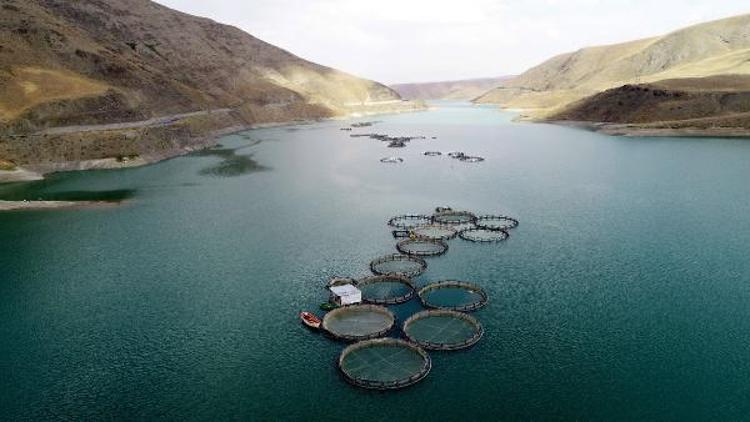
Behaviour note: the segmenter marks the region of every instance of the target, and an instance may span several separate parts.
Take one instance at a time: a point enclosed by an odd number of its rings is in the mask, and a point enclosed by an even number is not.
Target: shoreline
[[[19,211],[39,211],[46,210],[69,209],[85,209],[96,208],[115,207],[120,205],[124,202],[94,201],[10,201],[0,200],[0,212]]]
[[[318,122],[342,120],[372,116],[426,111],[430,108],[425,104],[419,105],[412,102],[414,106],[410,108],[400,108],[396,107],[390,110],[376,111],[353,111],[343,115],[324,118],[288,120],[260,123],[234,125],[210,131],[204,134],[193,137],[187,146],[167,149],[124,161],[116,158],[106,158],[86,160],[53,162],[40,164],[17,165],[15,170],[9,171],[0,171],[0,184],[7,183],[16,183],[43,180],[45,175],[60,172],[96,170],[110,170],[140,167],[179,157],[215,146],[219,138],[246,131],[258,129],[312,124]],[[81,129],[87,133],[104,133],[112,124],[103,124],[101,131],[87,127]],[[150,123],[164,121],[167,117],[163,117],[144,121],[143,127],[148,127]],[[68,133],[64,128],[52,128],[45,131],[49,133]],[[139,122],[124,123],[132,128]]]
[[[750,129],[745,128],[725,127],[700,128],[696,127],[673,128],[663,127],[652,127],[640,125],[599,122],[552,120],[534,120],[535,123],[545,123],[592,131],[610,136],[633,137],[679,137],[702,138],[750,138]]]
[[[610,136],[633,137],[673,137],[704,138],[750,138],[750,128],[724,126],[726,127],[699,127],[691,126],[675,127],[657,126],[658,124],[649,124],[615,123],[566,120],[556,120],[534,117],[534,113],[537,109],[510,108],[504,107],[500,104],[486,104],[492,105],[503,111],[517,113],[513,121],[519,123],[528,123],[551,124],[596,132]],[[661,123],[665,125],[679,125],[689,123],[689,121],[672,121]]]

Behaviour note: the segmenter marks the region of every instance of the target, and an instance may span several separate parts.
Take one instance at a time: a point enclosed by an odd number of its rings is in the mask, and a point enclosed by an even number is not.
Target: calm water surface
[[[44,182],[0,187],[0,198],[128,198],[127,205],[108,209],[0,213],[0,419],[314,420],[621,419],[745,419],[750,412],[750,142],[746,140],[617,138],[556,126],[511,123],[511,115],[489,108],[445,104],[431,112],[380,117],[381,123],[358,132],[437,136],[438,140],[415,140],[404,150],[387,149],[380,141],[349,137],[338,122],[251,131],[223,139],[219,149],[136,169],[54,175]],[[433,371],[424,382],[402,392],[376,393],[349,387],[333,365],[343,346],[301,328],[296,315],[301,308],[315,310],[326,294],[322,287],[329,274],[365,276],[370,259],[395,250],[385,222],[398,213],[428,212],[440,205],[515,216],[522,224],[503,245],[481,245],[453,240],[447,255],[433,259],[418,284],[441,279],[464,279],[482,285],[490,295],[490,304],[475,315],[485,324],[486,336],[470,351],[433,354]],[[477,165],[421,155],[426,150],[460,150],[488,158]],[[413,302],[395,309],[401,319],[419,308]],[[403,165],[380,164],[380,157],[402,155]]]

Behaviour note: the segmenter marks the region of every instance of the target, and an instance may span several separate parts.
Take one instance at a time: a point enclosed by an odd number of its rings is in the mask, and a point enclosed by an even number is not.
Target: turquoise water
[[[330,420],[583,419],[744,419],[750,412],[750,182],[750,141],[719,139],[626,139],[555,126],[511,123],[512,115],[488,108],[446,104],[435,111],[380,117],[381,124],[359,131],[435,136],[437,140],[415,140],[404,150],[389,149],[376,140],[349,137],[338,122],[251,131],[223,139],[220,151],[179,158],[145,168],[55,175],[45,182],[0,187],[0,198],[92,197],[127,198],[127,204],[116,208],[0,214],[0,419],[52,419],[307,420],[324,417]],[[432,211],[438,205],[514,216],[522,222],[501,245],[474,244],[454,238],[446,255],[428,259],[429,268],[416,284],[443,279],[471,280],[486,289],[491,302],[474,315],[485,325],[485,337],[470,351],[432,354],[433,370],[423,382],[401,392],[379,393],[355,389],[344,382],[333,363],[344,346],[302,328],[296,316],[301,309],[314,310],[327,297],[322,287],[330,275],[366,276],[370,259],[396,251],[386,221],[395,214]],[[424,157],[424,150],[459,151],[488,158],[484,163],[462,163],[447,157]],[[395,309],[401,319],[419,309],[416,300]],[[402,155],[404,164],[381,164],[380,157]]]

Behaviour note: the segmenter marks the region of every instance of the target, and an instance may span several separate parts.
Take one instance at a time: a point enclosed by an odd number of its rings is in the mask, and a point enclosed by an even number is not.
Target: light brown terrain
[[[471,100],[478,97],[512,78],[512,76],[505,77],[486,78],[452,81],[417,83],[394,84],[389,86],[399,93],[404,99],[437,100]]]
[[[750,14],[735,17],[689,27],[663,36],[614,45],[585,48],[578,51],[557,56],[494,89],[476,100],[480,103],[500,104],[505,107],[524,109],[526,117],[558,119],[566,118],[590,121],[606,119],[637,124],[711,118],[722,118],[744,110],[744,91],[749,90],[744,76],[750,75]],[[654,89],[665,91],[665,95],[654,95]],[[700,120],[700,126],[706,126],[705,120]],[[639,92],[634,86],[642,86]],[[733,119],[722,124],[738,121]]]
[[[178,12],[148,0],[0,0],[0,160],[44,172],[97,166],[118,165],[118,158],[138,156],[147,162],[211,144],[211,135],[265,123],[336,117],[350,114],[415,110],[421,105],[401,100],[397,93],[384,85],[309,62],[262,41],[236,28]]]

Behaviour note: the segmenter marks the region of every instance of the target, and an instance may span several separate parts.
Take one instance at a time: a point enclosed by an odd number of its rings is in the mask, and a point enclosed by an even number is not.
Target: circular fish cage
[[[384,307],[370,304],[354,305],[337,308],[327,313],[324,317],[322,323],[322,328],[329,334],[336,339],[349,342],[365,340],[384,336],[390,331],[395,323],[395,318],[394,314]]]
[[[476,226],[481,229],[498,230],[509,230],[515,228],[519,225],[519,221],[513,218],[507,216],[493,215],[486,215],[484,216],[479,216],[476,221]]]
[[[381,158],[380,161],[382,163],[389,163],[396,164],[403,163],[404,161],[404,159],[399,157],[383,157],[385,158]]]
[[[359,342],[351,345],[344,349],[339,358],[338,363],[339,369],[347,381],[352,385],[363,388],[381,390],[391,390],[404,388],[413,385],[425,378],[430,372],[432,363],[428,354],[418,346],[399,339],[384,338]]]
[[[428,151],[423,153],[425,154],[423,155],[431,157],[440,156],[442,155],[442,152],[438,151]]]
[[[388,225],[392,227],[403,229],[411,229],[419,226],[428,225],[432,223],[432,217],[424,215],[402,215],[400,216],[396,216],[392,218],[388,221]]]
[[[458,232],[455,228],[448,226],[432,224],[431,225],[421,226],[414,228],[413,232],[417,237],[430,239],[441,240],[448,240],[453,238],[457,236]]]
[[[412,238],[399,241],[396,246],[397,250],[403,254],[414,256],[421,256],[421,257],[442,255],[448,251],[448,244],[442,240],[425,238],[418,238],[410,239]]]
[[[485,161],[485,158],[478,156],[469,156],[463,155],[465,156],[457,157],[460,161],[465,162],[474,163],[481,162]]]
[[[482,325],[476,318],[464,313],[447,310],[428,310],[417,313],[404,322],[403,331],[407,338],[411,341],[426,349],[433,350],[457,350],[471,347],[480,340],[484,332]]]
[[[480,287],[474,284],[465,282],[452,281],[443,281],[427,285],[417,293],[423,305],[428,308],[449,310],[463,312],[469,312],[474,311],[486,305],[488,301],[488,297],[485,291]]]
[[[506,241],[510,234],[504,230],[494,230],[482,228],[471,228],[460,232],[459,235],[462,239],[469,241],[486,243]]]
[[[373,276],[362,278],[356,282],[356,287],[361,290],[363,299],[366,303],[385,305],[393,305],[407,302],[413,298],[415,294],[415,287],[409,278],[403,276],[390,274],[392,275],[387,275]]]
[[[377,275],[399,275],[411,278],[421,275],[427,268],[427,263],[422,259],[418,257],[399,254],[392,254],[373,260],[370,264],[370,268],[373,273]]]
[[[466,211],[452,211],[439,212],[435,213],[432,217],[434,223],[442,225],[456,225],[473,224],[476,220],[476,215],[470,212]]]

